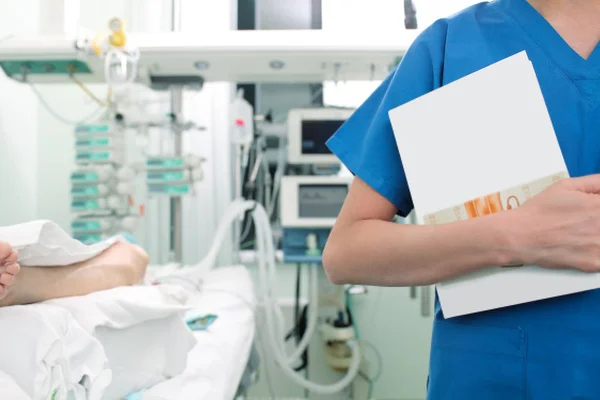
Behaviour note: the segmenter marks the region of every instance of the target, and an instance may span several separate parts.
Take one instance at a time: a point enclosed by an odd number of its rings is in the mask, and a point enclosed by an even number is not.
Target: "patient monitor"
[[[334,176],[287,176],[283,177],[281,185],[281,222],[283,228],[332,228],[338,215],[349,189],[351,178]]]
[[[284,261],[291,262],[320,263],[322,250],[343,204],[353,177],[325,176],[314,175],[316,176],[287,176],[282,178],[280,209],[281,222],[283,230],[283,245]]]
[[[291,164],[339,164],[340,162],[337,157],[330,152],[325,143],[341,126],[351,115],[355,111],[350,109],[328,108],[307,108],[305,109],[293,109],[289,111],[287,122],[288,148],[288,162]]]

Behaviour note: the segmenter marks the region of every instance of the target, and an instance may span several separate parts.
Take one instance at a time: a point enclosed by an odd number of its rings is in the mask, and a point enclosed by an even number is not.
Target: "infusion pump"
[[[352,177],[326,176],[289,176],[283,177],[281,185],[280,212],[281,223],[283,231],[283,250],[285,262],[314,263],[321,263],[321,253],[348,193]]]

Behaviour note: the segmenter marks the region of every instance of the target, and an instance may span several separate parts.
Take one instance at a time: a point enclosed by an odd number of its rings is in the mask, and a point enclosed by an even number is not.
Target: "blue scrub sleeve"
[[[390,110],[425,94],[440,86],[445,32],[445,28],[438,23],[433,25],[421,34],[408,50],[399,65],[373,93],[353,114],[327,142],[329,148],[354,175],[364,181],[372,188],[396,206],[399,215],[405,217],[414,208],[399,152],[388,115]]]

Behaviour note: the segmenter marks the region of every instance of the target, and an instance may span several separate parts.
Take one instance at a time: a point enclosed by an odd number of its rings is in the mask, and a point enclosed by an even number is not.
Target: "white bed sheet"
[[[34,305],[5,307],[0,310],[0,370],[11,376],[15,383],[29,396],[34,400],[46,400],[50,398],[63,399],[69,398],[99,400],[111,380],[112,374],[102,345],[82,328],[68,311],[56,306],[44,304],[32,304]],[[13,400],[8,395],[4,395],[0,385],[0,399]]]
[[[22,388],[18,386],[12,377],[6,373],[0,370],[0,389],[2,398],[14,400],[32,400],[30,396],[28,396]]]
[[[134,398],[146,400],[230,400],[234,398],[241,378],[247,364],[255,334],[255,319],[256,299],[251,277],[247,269],[242,266],[216,268],[203,276],[200,292],[194,293],[191,302],[195,310],[189,312],[187,316],[217,315],[217,319],[210,326],[207,331],[193,332],[198,342],[188,355],[188,363],[184,373],[161,383],[139,394]]]
[[[176,285],[146,286],[121,287],[94,293],[84,296],[58,299],[45,303],[68,310],[85,331],[102,345],[112,372],[112,381],[101,398],[105,400],[121,399],[129,394],[176,376],[185,370],[187,356],[197,343],[184,322],[184,314],[191,308],[185,304],[190,300],[188,291]]]

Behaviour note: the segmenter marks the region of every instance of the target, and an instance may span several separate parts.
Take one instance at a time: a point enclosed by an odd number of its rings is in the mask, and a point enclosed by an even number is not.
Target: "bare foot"
[[[16,277],[20,270],[20,266],[16,263],[18,258],[18,254],[7,242],[0,242],[0,300],[5,298],[7,296],[10,289],[16,282]]]
[[[0,306],[28,304],[59,298],[84,295],[98,291],[123,286],[129,286],[139,283],[143,280],[148,262],[148,255],[139,247],[128,243],[118,242],[97,256],[89,260],[68,266],[50,267],[31,267],[23,268],[16,283],[4,298],[0,298]]]
[[[92,269],[97,268],[103,268],[104,275],[113,277],[117,276],[118,280],[110,279],[113,283],[110,285],[121,286],[126,286],[140,283],[144,278],[149,260],[147,253],[141,247],[124,241],[116,243],[102,253],[91,259],[74,265],[73,267]]]

